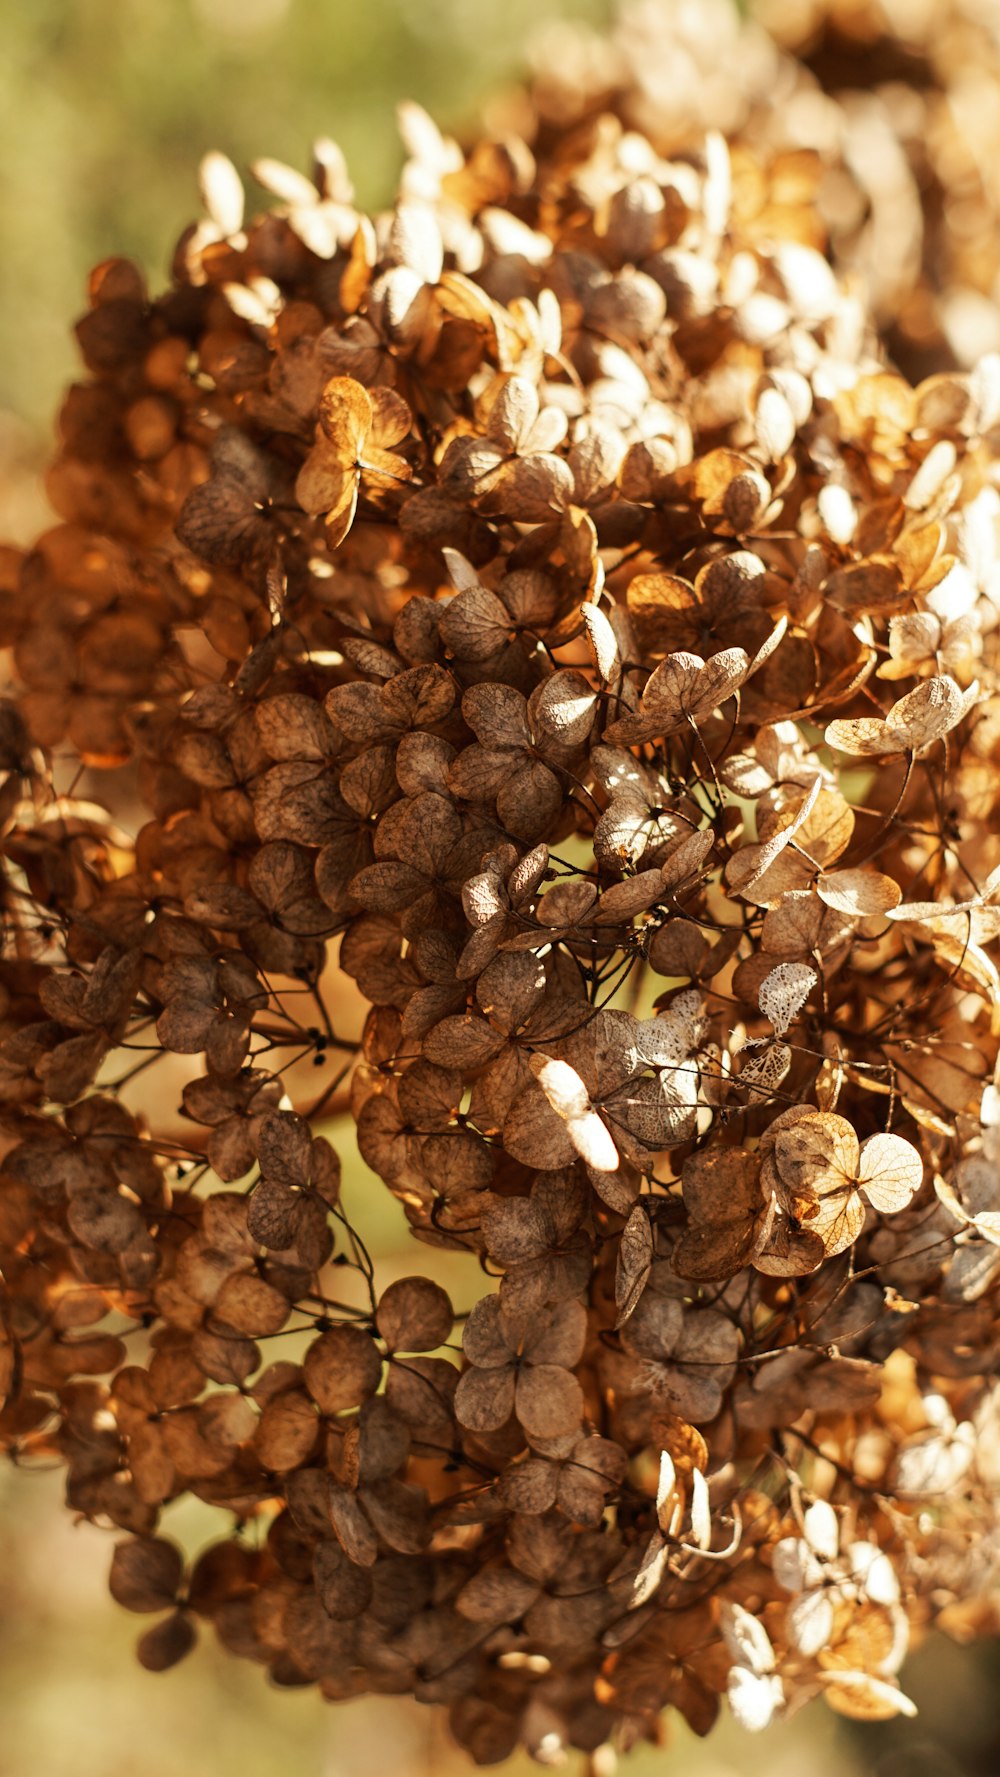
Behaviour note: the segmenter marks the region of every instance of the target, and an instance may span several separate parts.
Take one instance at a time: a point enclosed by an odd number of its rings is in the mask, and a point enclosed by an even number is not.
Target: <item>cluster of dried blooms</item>
[[[816,1696],[858,1718],[912,1709],[896,1678],[912,1631],[990,1632],[1000,1625],[998,1310],[1000,1267],[1000,357],[954,369],[942,321],[965,248],[954,198],[892,247],[871,142],[896,140],[899,180],[920,183],[897,115],[937,118],[953,98],[941,49],[973,32],[959,3],[934,44],[891,39],[895,8],[831,7],[806,66],[702,0],[693,11],[634,10],[598,58],[581,37],[516,105],[522,128],[460,149],[413,106],[401,112],[407,159],[393,211],[361,215],[336,146],[319,142],[310,178],[270,161],[254,169],[276,203],[248,223],[237,172],[219,155],[202,167],[206,216],[180,240],[171,290],[154,300],[124,261],[97,268],[49,489],[62,521],[25,554],[4,555],[0,634],[14,665],[0,729],[4,944],[0,965],[0,1441],[16,1461],[62,1460],[74,1513],[117,1529],[113,1596],[154,1619],[139,1644],[145,1666],[171,1666],[208,1622],[228,1649],[335,1700],[372,1690],[446,1705],[455,1736],[483,1764],[525,1744],[543,1763],[654,1735],[667,1705],[707,1732],[724,1696],[749,1728]],[[325,1120],[348,1096],[362,1158],[399,1201],[421,1246],[465,1253],[485,1293],[463,1317],[429,1274],[378,1292],[363,1235],[346,1214]],[[873,260],[939,365],[915,384],[894,370],[863,273]],[[836,100],[838,33],[877,40],[889,88]],[[172,1503],[190,1493],[218,1510],[219,1538],[190,1565],[170,1535]],[[920,134],[946,185],[953,141]],[[344,1020],[357,990],[368,1008],[359,1047]]]
[[[1000,108],[997,101],[1000,31],[999,0],[753,0],[754,22],[743,20],[731,0],[626,0],[612,39],[556,26],[541,40],[536,105],[547,122],[561,129],[607,106],[667,158],[700,130],[721,129],[731,141],[736,202],[756,214],[759,226],[775,231],[768,209],[795,210],[794,237],[830,254],[842,276],[862,276],[868,304],[894,362],[903,365],[913,379],[946,368],[972,368],[982,355],[1000,349]],[[696,293],[705,302],[704,272]]]

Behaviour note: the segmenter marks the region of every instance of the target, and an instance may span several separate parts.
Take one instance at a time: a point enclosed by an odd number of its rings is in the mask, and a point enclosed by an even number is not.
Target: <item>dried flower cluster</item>
[[[336,146],[317,143],[312,176],[260,162],[275,207],[247,223],[237,172],[218,154],[202,167],[206,215],[178,244],[171,290],[154,300],[124,261],[97,268],[49,489],[62,521],[24,555],[4,555],[0,635],[14,662],[0,729],[4,944],[0,967],[0,1441],[17,1461],[59,1457],[74,1512],[118,1529],[113,1596],[151,1619],[139,1655],[154,1670],[174,1664],[208,1622],[229,1649],[336,1700],[370,1689],[447,1705],[457,1739],[485,1764],[524,1744],[543,1762],[653,1735],[668,1704],[707,1732],[724,1696],[749,1728],[816,1695],[859,1718],[912,1709],[896,1680],[911,1630],[994,1631],[1000,1621],[1000,1397],[995,1380],[1000,1259],[1000,357],[949,365],[951,298],[993,278],[987,157],[964,166],[953,82],[999,80],[996,46],[955,3],[925,41],[892,37],[897,6],[806,8],[807,63],[702,0],[693,10],[633,9],[600,56],[579,36],[516,105],[520,129],[460,149],[413,106],[401,112],[407,160],[393,211],[361,215]],[[467,1253],[487,1292],[460,1322],[432,1275],[376,1287],[364,1239],[345,1212],[324,1119],[348,1092],[362,1157],[400,1202],[421,1246]],[[188,1493],[219,1508],[219,1539],[189,1566],[170,1536],[170,1504]],[[895,369],[879,321],[906,288],[901,322],[933,367],[915,383]],[[873,41],[867,93],[838,99],[841,42]],[[352,981],[368,1007],[359,1057],[342,1013]],[[910,211],[880,190],[886,140]],[[920,142],[942,199],[922,214]]]

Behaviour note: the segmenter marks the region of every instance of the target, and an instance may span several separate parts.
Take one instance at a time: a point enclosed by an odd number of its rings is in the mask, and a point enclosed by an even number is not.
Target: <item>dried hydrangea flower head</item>
[[[440,1704],[475,1760],[631,1745],[671,1706],[706,1733],[725,1699],[751,1729],[815,1696],[862,1719],[911,1709],[897,1678],[909,1637],[935,1623],[965,1635],[998,1628],[996,1297],[1000,1235],[1000,567],[1000,359],[954,366],[946,321],[964,273],[919,244],[953,240],[935,210],[893,244],[867,141],[895,140],[900,189],[917,191],[918,140],[951,168],[947,142],[902,128],[898,58],[924,59],[918,105],[940,122],[968,55],[993,42],[950,7],[946,40],[895,42],[891,10],[830,6],[806,63],[722,7],[629,9],[601,55],[578,33],[519,102],[520,130],[458,147],[413,105],[400,113],[407,158],[393,209],[362,215],[335,145],[317,143],[311,175],[261,162],[274,207],[249,219],[236,169],[216,154],[201,169],[205,215],[178,243],[170,290],[156,298],[123,261],[97,268],[49,489],[60,519],[28,552],[3,555],[2,633],[12,666],[0,720],[4,943],[0,968],[0,1443],[13,1456],[64,1461],[72,1510],[118,1531],[111,1590],[150,1619],[139,1658],[167,1668],[209,1624],[229,1650],[334,1700],[374,1690]],[[363,1233],[346,1212],[328,1122],[349,1110],[362,1159],[399,1202],[416,1238],[414,1272],[379,1291]],[[189,1492],[218,1510],[218,1539],[192,1563],[160,1528],[162,1510]],[[884,293],[905,288],[916,381],[893,367]],[[865,29],[880,67],[836,99],[838,45]],[[432,1272],[435,1248],[466,1256],[472,1311],[459,1317]],[[800,7],[782,35],[820,29]]]

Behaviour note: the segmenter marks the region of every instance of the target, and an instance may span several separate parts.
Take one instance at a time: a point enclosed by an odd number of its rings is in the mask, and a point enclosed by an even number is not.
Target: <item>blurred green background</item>
[[[196,165],[204,150],[221,147],[241,166],[263,153],[306,167],[313,135],[329,133],[344,146],[362,203],[387,202],[401,157],[392,113],[399,98],[415,98],[456,134],[470,128],[487,96],[518,69],[530,30],[563,16],[601,23],[612,11],[607,0],[1,0],[0,22],[0,538],[27,541],[47,519],[37,475],[49,449],[59,392],[76,368],[69,326],[83,307],[86,270],[98,259],[123,252],[142,260],[154,285],[164,281],[173,241],[197,209]],[[397,1777],[453,1777],[469,1768],[431,1712],[388,1698],[331,1709],[313,1693],[272,1691],[257,1670],[221,1655],[206,1640],[183,1666],[168,1676],[146,1674],[133,1660],[132,1645],[140,1623],[112,1605],[105,1589],[111,1539],[64,1513],[58,1473],[32,1474],[7,1466],[0,1476],[0,1777],[363,1777],[391,1768]],[[856,1731],[817,1705],[755,1742],[725,1722],[705,1745],[671,1722],[663,1749],[639,1752],[627,1765],[632,1777],[672,1771],[698,1777],[742,1777],[766,1763],[769,1777],[985,1777],[998,1769],[997,1737],[985,1666],[965,1652],[936,1642],[917,1654],[905,1679],[922,1707],[918,1721]],[[404,1220],[357,1160],[346,1169],[348,1198],[372,1194],[360,1216],[385,1281],[420,1267],[427,1251],[407,1244]],[[194,1548],[212,1534],[208,1510],[190,1502],[170,1510],[165,1528]],[[441,1273],[459,1308],[471,1305],[483,1283],[476,1268],[459,1259]],[[510,1776],[537,1767],[516,1760]]]

